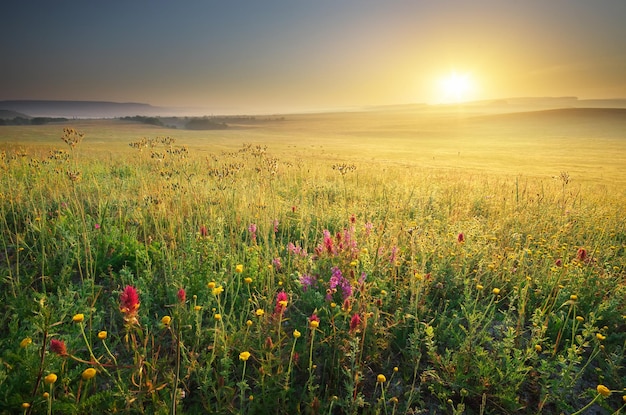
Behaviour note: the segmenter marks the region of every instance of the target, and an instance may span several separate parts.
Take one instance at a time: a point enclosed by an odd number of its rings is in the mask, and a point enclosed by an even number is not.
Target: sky
[[[533,96],[576,96],[580,98],[626,98],[626,0],[268,0],[190,0],[22,1],[3,4],[0,32],[0,100],[84,100],[146,103],[157,106],[201,109],[209,113],[276,113],[415,103],[437,103]]]

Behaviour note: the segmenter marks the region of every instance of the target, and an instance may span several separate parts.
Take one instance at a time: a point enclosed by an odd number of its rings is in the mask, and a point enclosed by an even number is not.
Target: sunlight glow
[[[444,77],[439,80],[439,88],[441,95],[440,99],[442,103],[460,103],[472,99],[472,93],[475,87],[474,82],[470,75],[471,74],[460,74],[456,72],[451,72],[450,74]]]

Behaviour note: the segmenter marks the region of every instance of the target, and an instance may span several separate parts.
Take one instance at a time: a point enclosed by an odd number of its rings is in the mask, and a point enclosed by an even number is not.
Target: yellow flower
[[[214,319],[219,321],[220,319],[221,321],[221,314],[217,313],[215,314],[214,315]]]
[[[49,385],[55,383],[57,380],[57,375],[53,373],[50,374],[44,377],[44,382]]]
[[[386,378],[385,375],[382,374],[378,374],[377,377],[377,381],[378,383],[382,383],[386,382]]]
[[[494,295],[499,295],[501,291],[499,288],[494,288],[492,292],[493,292]]]
[[[217,284],[213,281],[212,281],[208,283],[207,286],[210,289],[214,289],[216,285]]]
[[[330,305],[331,308],[335,308],[337,305],[335,302],[331,302]]]
[[[94,378],[97,372],[96,373],[96,369],[92,368],[88,368],[83,371],[82,375],[81,375],[83,380],[88,380]]]
[[[578,300],[578,296],[574,294],[572,295],[570,295],[570,300],[574,301]]]
[[[576,319],[578,322],[582,322],[584,321],[584,317],[580,316],[577,316]]]
[[[253,324],[252,320],[247,320],[246,323],[247,326],[249,327],[253,325]]]
[[[197,311],[201,311],[202,307],[198,305],[196,305],[195,307],[194,305],[194,310]]]
[[[356,261],[351,261],[350,266],[352,267],[356,267],[358,264],[358,262]]]
[[[262,317],[264,314],[265,313],[263,309],[257,309],[255,313],[258,317]]]
[[[253,278],[247,277],[244,280],[244,282],[247,284],[251,284],[253,280],[251,279]]]
[[[50,396],[48,392],[44,392],[42,395],[42,396],[44,399],[48,399],[49,397]]]
[[[21,348],[25,348],[32,343],[32,339],[30,337],[26,337],[20,342],[20,346]]]
[[[399,370],[399,369],[396,365],[393,369],[394,372],[398,372]]]
[[[597,392],[604,397],[607,397],[611,395],[611,391],[604,385],[601,384],[597,385]]]
[[[80,313],[79,314],[75,314],[72,319],[74,323],[75,322],[79,323],[83,321],[84,321],[84,314]]]
[[[26,402],[23,402],[21,406],[23,407],[21,408],[28,409],[30,407],[30,403]]]
[[[97,335],[97,337],[101,340],[105,340],[107,337],[107,331],[100,331]]]
[[[301,335],[301,334],[298,330],[294,330],[293,335],[295,339],[296,337],[296,339],[300,337]]]
[[[542,346],[540,344],[536,344],[534,347],[536,351],[537,352],[541,352],[542,350]]]
[[[238,273],[242,273],[243,271],[243,266],[242,264],[238,264],[237,266],[236,264],[235,272]]]
[[[312,329],[315,329],[319,327],[319,321],[315,320],[311,320],[309,324]]]
[[[161,322],[166,327],[170,325],[171,321],[171,317],[167,315],[162,317]]]
[[[484,289],[484,286],[480,284],[477,284],[476,287],[476,289],[480,291]]]
[[[607,337],[601,334],[602,333],[597,333],[596,336],[597,339],[601,341],[605,340],[606,338]]]
[[[250,358],[251,354],[247,351],[244,351],[239,354],[239,359],[245,362],[246,361]]]
[[[387,291],[385,290],[381,290],[380,294],[382,295],[380,296],[385,296],[387,295]]]
[[[224,289],[223,288],[222,286],[218,286],[212,289],[212,291],[213,295],[218,296],[222,293]]]

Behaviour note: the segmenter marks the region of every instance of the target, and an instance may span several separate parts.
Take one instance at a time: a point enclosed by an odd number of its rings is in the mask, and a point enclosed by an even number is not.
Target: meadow
[[[163,128],[118,120],[73,120],[65,124],[0,127],[0,308],[0,414],[165,413],[272,414],[613,414],[626,407],[626,121],[620,113],[567,111],[486,114],[477,109],[400,107],[384,110],[259,118],[218,131],[191,131]]]

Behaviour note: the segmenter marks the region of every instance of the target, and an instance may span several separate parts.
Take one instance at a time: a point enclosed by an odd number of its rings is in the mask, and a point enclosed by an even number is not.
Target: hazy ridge
[[[5,119],[15,117],[61,117],[82,119],[95,118],[116,118],[132,116],[198,116],[197,110],[187,110],[183,108],[173,108],[155,106],[146,103],[97,101],[30,100],[6,100],[0,102],[0,116]],[[462,110],[469,114],[479,115],[519,113],[548,110],[579,109],[626,109],[626,99],[579,99],[575,97],[515,97],[504,99],[476,101],[459,104],[449,104],[431,105],[422,103],[376,106],[346,109],[347,112],[447,112],[451,110]],[[577,116],[585,113],[596,116],[602,113],[598,111],[578,111]],[[320,110],[319,113],[326,113],[343,112],[340,110],[335,109],[326,111]]]

